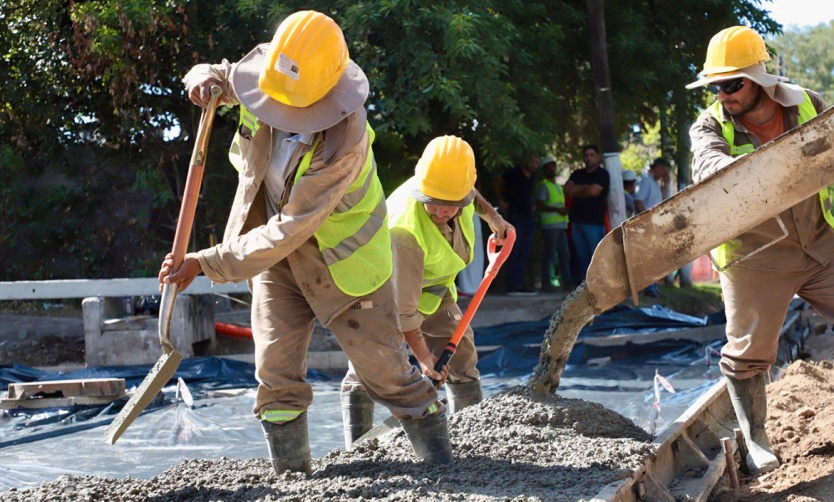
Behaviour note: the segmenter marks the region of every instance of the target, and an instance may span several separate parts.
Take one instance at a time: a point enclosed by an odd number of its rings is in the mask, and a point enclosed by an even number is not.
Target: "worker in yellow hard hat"
[[[834,219],[829,188],[782,212],[778,219],[771,219],[712,251],[720,276],[727,317],[727,343],[722,350],[721,369],[727,378],[728,388],[749,452],[745,460],[750,473],[761,473],[777,468],[780,462],[771,449],[765,430],[766,407],[765,376],[776,359],[780,331],[794,294],[806,300],[830,321],[834,322]],[[721,31],[713,37],[708,47],[701,79],[686,87],[708,86],[717,100],[701,114],[691,129],[694,180],[701,180],[778,136],[809,120],[826,108],[819,94],[789,83],[787,78],[768,73],[765,64],[770,58],[762,37],[749,27],[735,26]],[[764,199],[772,194],[762,193]]]
[[[457,301],[455,277],[472,261],[476,245],[473,216],[476,212],[490,227],[500,245],[511,227],[475,188],[476,170],[473,150],[467,142],[455,136],[443,136],[434,139],[427,145],[415,169],[415,174],[392,193],[387,200],[394,253],[394,275],[400,324],[406,339],[424,374],[442,383],[446,380],[447,405],[452,413],[482,400],[482,392],[472,329],[468,327],[449,365],[440,372],[435,372],[435,365],[462,317]],[[372,427],[373,403],[352,364],[343,381],[341,394],[346,447],[350,448],[353,442]]]
[[[252,325],[258,386],[254,414],[261,422],[275,472],[312,470],[306,415],[313,398],[311,385],[305,381],[307,351],[315,320],[332,330],[371,398],[389,408],[404,424],[419,456],[428,462],[445,463],[453,460],[445,413],[434,387],[410,364],[396,313],[395,294],[391,277],[393,261],[386,206],[371,147],[375,135],[366,121],[367,76],[350,58],[343,33],[334,20],[314,10],[293,13],[280,24],[270,44],[259,45],[237,63],[199,64],[184,77],[189,98],[203,107],[208,103],[210,85],[220,85],[227,104],[241,106],[240,122],[229,156],[239,174],[239,182],[222,244],[187,255],[181,267],[173,271],[170,254],[162,265],[159,281],[180,283],[180,292],[201,272],[217,283],[249,281],[252,294]]]

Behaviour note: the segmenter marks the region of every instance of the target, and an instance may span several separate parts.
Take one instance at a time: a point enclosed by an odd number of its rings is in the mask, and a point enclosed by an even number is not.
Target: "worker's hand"
[[[178,283],[178,292],[184,291],[202,271],[200,263],[194,254],[190,253],[186,255],[180,267],[175,271],[171,271],[174,263],[172,252],[165,256],[158,277],[160,283],[160,293],[164,284]]]
[[[496,245],[503,245],[508,230],[515,230],[513,226],[509,223],[498,213],[489,223],[490,228],[496,237]]]
[[[448,365],[444,365],[440,372],[435,371],[435,367],[438,361],[437,357],[430,353],[428,353],[421,358],[418,358],[419,365],[423,374],[431,379],[438,382],[437,387],[438,389],[442,387],[448,377],[449,370]]]
[[[216,78],[207,75],[199,79],[188,79],[186,89],[189,98],[193,103],[203,108],[207,107],[211,98],[211,89],[212,85],[216,85],[220,86],[221,82]],[[224,92],[220,97],[220,103],[228,102],[228,99]]]

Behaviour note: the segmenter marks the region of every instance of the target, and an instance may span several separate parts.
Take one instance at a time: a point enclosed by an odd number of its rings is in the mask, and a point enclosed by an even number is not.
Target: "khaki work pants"
[[[437,311],[424,319],[421,328],[427,347],[439,358],[457,327],[462,317],[461,310],[449,293],[443,299]],[[479,380],[479,372],[476,367],[477,361],[477,353],[474,341],[474,331],[468,326],[458,345],[449,365],[449,373],[448,382],[453,383],[464,383]],[[362,390],[362,386],[354,368],[351,365],[342,383],[342,391]]]
[[[404,339],[399,328],[393,285],[389,280],[373,293],[361,298],[346,296],[334,284],[317,248],[312,239],[294,253],[253,279],[252,327],[255,344],[256,377],[259,382],[254,413],[258,416],[266,410],[306,410],[313,400],[312,387],[305,380],[307,368],[306,358],[315,318],[331,330],[351,362],[370,397],[388,408],[396,418],[423,418],[434,403],[442,410],[434,388],[408,360]]]
[[[791,301],[795,294],[806,301],[828,320],[834,322],[834,264],[824,266],[809,259],[809,265],[804,271],[786,272],[765,271],[733,267],[720,274],[720,279],[727,317],[727,343],[722,350],[721,370],[724,375],[740,380],[745,380],[768,370],[776,360],[780,333]]]

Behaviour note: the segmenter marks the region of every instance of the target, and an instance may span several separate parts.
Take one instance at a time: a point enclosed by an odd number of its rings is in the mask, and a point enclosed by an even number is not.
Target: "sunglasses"
[[[714,84],[708,85],[707,88],[715,95],[719,94],[719,92],[723,92],[728,95],[733,94],[737,92],[744,86],[744,82],[743,78],[738,78],[731,80],[722,82]]]

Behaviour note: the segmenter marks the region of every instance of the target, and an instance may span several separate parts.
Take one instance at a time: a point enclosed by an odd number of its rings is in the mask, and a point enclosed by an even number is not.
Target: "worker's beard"
[[[763,90],[761,86],[755,83],[756,87],[756,93],[754,99],[746,106],[742,108],[739,112],[735,113],[730,113],[731,116],[736,117],[742,117],[749,112],[755,109],[762,103],[763,95]]]

